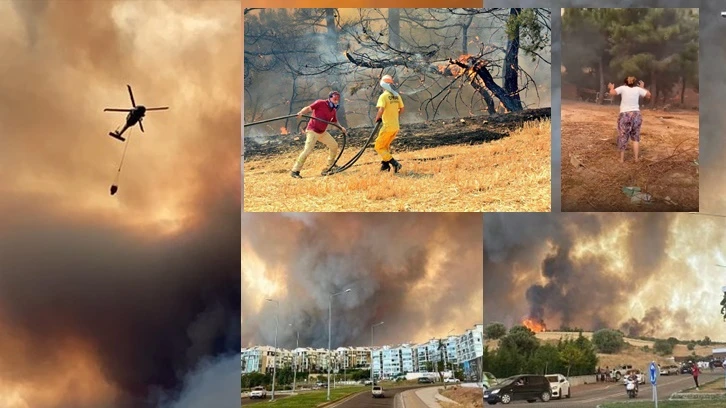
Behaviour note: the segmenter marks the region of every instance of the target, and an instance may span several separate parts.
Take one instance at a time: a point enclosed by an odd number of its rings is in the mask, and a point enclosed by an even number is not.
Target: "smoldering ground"
[[[695,338],[715,335],[720,323],[717,307],[720,298],[718,280],[714,266],[723,256],[718,245],[724,237],[723,221],[695,215],[655,214],[608,214],[487,214],[484,218],[484,302],[485,322],[501,321],[509,325],[518,324],[526,317],[542,319],[548,328],[575,327],[593,331],[604,327],[621,329],[632,336],[655,335]]]
[[[0,106],[0,175],[0,395],[0,405],[10,407],[184,407],[214,393],[214,406],[237,406],[239,396],[235,387],[223,394],[213,385],[222,381],[224,370],[237,379],[239,343],[239,175],[240,5],[233,2],[16,1],[0,4]],[[124,86],[131,83],[137,103],[149,106],[170,105],[170,111],[148,114],[144,122],[146,133],[132,133],[117,196],[107,194],[124,145],[106,135],[124,120],[125,115],[103,113],[103,107],[129,107],[131,102]]]
[[[375,344],[423,341],[432,337],[445,336],[452,328],[458,334],[482,320],[481,217],[474,214],[413,214],[347,213],[343,214],[243,214],[242,263],[242,330],[243,346],[272,345],[274,341],[276,304],[264,301],[269,298],[279,301],[278,346],[295,348],[297,330],[301,347],[328,347],[328,309],[330,293],[352,288],[351,292],[333,298],[332,347],[370,345],[370,326],[384,320],[384,325],[376,330]]]

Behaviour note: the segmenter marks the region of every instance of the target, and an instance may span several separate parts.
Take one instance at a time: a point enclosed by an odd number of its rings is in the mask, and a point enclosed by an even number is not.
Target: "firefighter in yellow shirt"
[[[378,110],[376,117],[376,122],[382,121],[382,125],[376,139],[374,148],[382,157],[381,171],[390,171],[392,165],[394,172],[398,173],[402,166],[392,156],[390,152],[390,145],[399,132],[399,115],[404,112],[404,104],[400,95],[393,87],[393,78],[389,75],[384,75],[381,80],[380,84],[384,91],[379,97],[376,106]]]

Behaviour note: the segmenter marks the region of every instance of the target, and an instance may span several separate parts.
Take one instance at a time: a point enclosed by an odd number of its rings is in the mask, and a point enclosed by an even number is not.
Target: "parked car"
[[[564,396],[567,398],[571,398],[571,390],[570,383],[564,375],[560,374],[552,374],[550,375],[546,375],[546,377],[549,381],[552,393],[552,397],[560,399]]]
[[[617,380],[615,381],[619,381],[628,374],[626,373],[634,368],[633,367],[632,365],[620,365],[622,366],[618,367],[612,369],[610,374],[611,378]]]
[[[664,375],[666,376],[671,375],[675,375],[679,374],[679,370],[677,366],[675,365],[669,365],[665,366],[660,367],[660,375]]]
[[[433,380],[431,378],[427,377],[421,377],[419,378],[418,379],[418,383],[422,384],[425,383],[433,383]]]
[[[716,359],[712,360],[713,367],[720,368],[718,367],[723,367],[723,361],[721,360]]]
[[[265,387],[259,386],[258,387],[254,387],[250,393],[249,399],[259,399],[266,398],[267,395]]]
[[[447,378],[443,381],[446,383],[459,383],[460,381],[459,379],[453,378]]]
[[[692,366],[689,364],[685,364],[681,366],[680,371],[681,374],[691,374],[692,372]]]
[[[374,386],[372,390],[372,397],[375,398],[383,398],[385,397],[384,392],[381,386]]]
[[[502,381],[498,384],[484,391],[483,396],[483,400],[489,404],[494,405],[500,402],[504,404],[508,404],[513,401],[521,400],[525,400],[529,402],[535,402],[538,398],[544,402],[550,401],[552,395],[551,386],[546,376],[525,374],[510,377]]]

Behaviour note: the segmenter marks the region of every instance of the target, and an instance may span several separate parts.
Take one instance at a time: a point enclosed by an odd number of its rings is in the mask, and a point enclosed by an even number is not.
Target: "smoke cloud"
[[[264,300],[268,298],[279,301],[278,346],[295,348],[297,330],[300,335],[300,347],[328,347],[328,310],[330,294],[350,288],[351,292],[335,296],[332,302],[332,347],[370,345],[370,325],[384,320],[384,325],[376,330],[375,344],[425,341],[430,338],[444,336],[452,329],[459,334],[482,320],[482,252],[481,216],[473,214],[369,214],[243,214],[242,229],[242,346],[273,345],[277,304]]]
[[[485,322],[501,321],[510,326],[530,317],[543,320],[548,328],[575,327],[593,331],[604,327],[620,329],[633,336],[656,336],[692,338],[714,337],[718,335],[722,323],[718,312],[722,274],[718,274],[715,266],[724,256],[719,247],[724,237],[721,220],[696,215],[607,213],[603,214],[487,214],[484,218],[484,299]]]
[[[97,408],[184,407],[191,401],[201,401],[200,391],[221,368],[205,370],[202,361],[239,360],[239,221],[240,37],[240,5],[228,2],[117,1],[31,2],[0,2],[0,107],[0,294],[0,407]],[[137,104],[171,107],[168,111],[147,113],[144,134],[132,129],[117,196],[108,196],[124,145],[106,135],[124,121],[125,114],[102,112],[105,107],[127,108],[131,105],[125,84],[131,84]],[[216,407],[240,400],[235,388],[216,394]]]

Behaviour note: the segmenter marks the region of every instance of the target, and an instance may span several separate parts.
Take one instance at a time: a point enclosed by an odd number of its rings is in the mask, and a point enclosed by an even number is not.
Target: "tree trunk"
[[[682,80],[680,97],[680,101],[681,105],[684,105],[684,99],[686,87],[686,77],[684,76],[683,75]]]
[[[509,97],[511,102],[502,101],[509,111],[517,111],[522,109],[521,100],[518,91],[518,69],[519,71],[518,57],[520,45],[520,32],[518,18],[521,13],[521,8],[511,8],[509,20],[510,24],[515,24],[515,28],[514,32],[507,42],[507,49],[504,64],[504,89]],[[508,103],[512,106],[508,106]]]
[[[470,81],[471,85],[483,98],[487,106],[487,112],[490,114],[495,114],[496,110],[494,101],[491,95],[484,84],[480,82],[477,77],[472,81]]]
[[[335,22],[335,16],[338,9],[330,8],[325,9],[328,46],[329,45],[333,53],[336,54],[339,52],[339,34]],[[335,75],[333,79],[333,84],[337,87],[336,91],[340,92],[340,99],[339,108],[337,112],[337,118],[339,123],[344,127],[348,127],[347,118],[345,112],[344,100],[345,94],[344,89],[344,85],[339,75]]]
[[[389,24],[389,43],[390,47],[396,50],[400,50],[400,9],[396,8],[388,8]]]
[[[604,80],[603,63],[603,58],[604,57],[600,56],[599,61],[599,68],[598,66],[599,74],[599,93],[600,97],[598,103],[599,104],[603,104],[605,93],[605,84]]]
[[[473,21],[473,15],[469,15],[467,22],[462,25],[462,54],[468,55],[468,30],[470,27]]]
[[[292,91],[291,97],[289,102],[289,106],[288,115],[292,114],[293,112],[293,108],[296,101],[297,95],[297,86],[296,82],[297,78],[297,75],[293,74]],[[292,118],[287,118],[285,122],[285,128],[286,128],[288,132],[290,132],[289,125],[289,120]],[[295,133],[297,130],[296,128]]]
[[[504,89],[498,85],[497,85],[488,69],[484,65],[484,67],[475,68],[477,74],[482,80],[486,86],[502,103],[506,109],[510,112],[520,111],[523,110],[521,102],[518,98],[516,99],[512,96]]]
[[[651,105],[655,106],[658,101],[658,90],[656,76],[655,72],[655,68],[651,68],[650,72],[651,88],[650,92],[653,96],[651,101]]]

